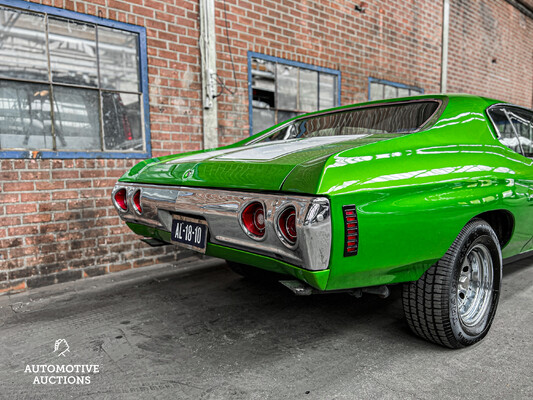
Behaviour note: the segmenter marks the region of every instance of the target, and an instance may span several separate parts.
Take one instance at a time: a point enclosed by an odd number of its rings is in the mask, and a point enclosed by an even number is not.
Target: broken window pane
[[[327,73],[320,73],[312,68],[301,67],[265,60],[254,56],[251,60],[251,80],[252,96],[251,101],[253,110],[251,123],[253,133],[257,133],[275,124],[303,113],[325,108],[330,108],[336,105],[337,92],[336,75]]]

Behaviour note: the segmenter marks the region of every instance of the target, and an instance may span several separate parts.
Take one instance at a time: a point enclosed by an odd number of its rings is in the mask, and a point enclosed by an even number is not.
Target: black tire
[[[229,268],[234,272],[240,275],[246,279],[251,281],[258,282],[276,282],[280,280],[287,279],[287,275],[285,275],[244,264],[234,262],[230,261],[226,261]]]
[[[403,293],[403,306],[408,324],[415,334],[434,343],[451,348],[461,348],[472,345],[484,338],[489,330],[495,314],[499,298],[502,273],[502,261],[500,245],[497,237],[490,225],[481,219],[474,219],[465,226],[444,256],[417,281],[404,284]]]

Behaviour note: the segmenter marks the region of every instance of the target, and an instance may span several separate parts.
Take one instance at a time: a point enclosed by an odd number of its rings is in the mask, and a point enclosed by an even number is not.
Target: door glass
[[[528,157],[533,157],[533,113],[529,111],[512,107],[504,107],[498,106],[490,108],[489,113],[499,134],[499,140],[505,145],[515,152],[523,154]]]
[[[524,110],[518,109],[509,109],[508,114],[509,118],[515,129],[518,136],[521,147],[523,152],[526,157],[533,157],[533,118],[532,114]]]

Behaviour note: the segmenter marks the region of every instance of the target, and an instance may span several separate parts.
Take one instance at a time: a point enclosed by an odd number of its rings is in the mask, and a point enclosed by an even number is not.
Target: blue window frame
[[[340,71],[336,70],[288,60],[249,51],[248,56],[249,109],[250,135],[257,133],[273,125],[300,114],[317,110],[335,107],[340,105],[341,77]]]
[[[146,158],[151,156],[147,70],[146,28],[20,0],[0,0],[0,144],[0,158]]]
[[[368,80],[368,101],[412,96],[424,94],[424,89],[419,87],[399,83],[386,80],[369,77]]]

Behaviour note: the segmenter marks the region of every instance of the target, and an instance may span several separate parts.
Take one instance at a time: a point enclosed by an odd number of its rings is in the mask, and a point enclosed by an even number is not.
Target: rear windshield
[[[418,101],[414,102],[382,105],[370,107],[363,107],[351,110],[325,114],[299,119],[279,130],[273,132],[261,140],[261,142],[302,138],[351,135],[370,134],[403,133],[407,134],[418,130],[424,125],[437,109],[440,104],[436,101]]]

